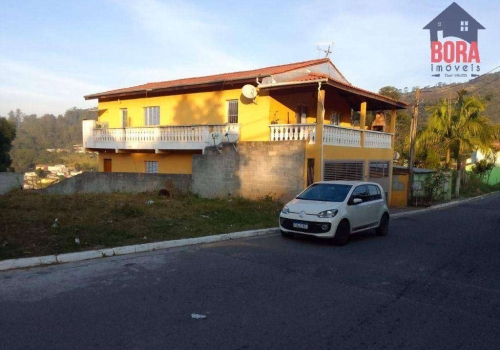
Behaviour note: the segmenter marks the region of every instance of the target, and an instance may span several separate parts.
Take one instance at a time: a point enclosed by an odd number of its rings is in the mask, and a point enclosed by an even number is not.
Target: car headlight
[[[326,210],[319,213],[316,215],[320,218],[331,218],[335,216],[338,212],[338,210],[334,209],[330,209],[332,210]]]
[[[282,213],[285,214],[289,214],[289,212],[290,212],[288,207],[286,206],[282,209]]]

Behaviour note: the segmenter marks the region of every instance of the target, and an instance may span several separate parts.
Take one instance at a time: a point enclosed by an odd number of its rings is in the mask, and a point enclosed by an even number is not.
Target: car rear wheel
[[[340,222],[337,228],[335,235],[332,240],[334,245],[338,246],[342,246],[348,243],[350,232],[350,226],[348,222],[344,220]]]
[[[380,224],[379,225],[376,229],[376,235],[379,236],[385,236],[388,234],[389,226],[389,215],[386,213],[384,213],[380,220]]]

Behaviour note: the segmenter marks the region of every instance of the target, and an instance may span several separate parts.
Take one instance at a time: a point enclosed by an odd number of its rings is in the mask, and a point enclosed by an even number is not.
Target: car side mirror
[[[364,201],[360,198],[355,198],[352,200],[352,204],[356,205],[357,204],[361,203]]]

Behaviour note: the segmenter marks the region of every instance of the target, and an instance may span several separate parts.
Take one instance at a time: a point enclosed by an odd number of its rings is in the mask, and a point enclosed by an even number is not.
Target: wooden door
[[[104,172],[112,172],[112,160],[110,159],[104,159]]]

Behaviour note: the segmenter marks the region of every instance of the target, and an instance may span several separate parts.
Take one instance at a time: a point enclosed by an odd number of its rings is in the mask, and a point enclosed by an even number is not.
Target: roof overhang
[[[409,106],[407,103],[400,101],[378,94],[350,85],[327,78],[322,78],[320,79],[302,81],[286,82],[270,84],[263,84],[259,85],[258,89],[279,90],[289,88],[293,88],[318,85],[320,82],[322,87],[326,86],[326,90],[330,89],[334,90],[349,103],[350,107],[356,111],[360,111],[361,103],[366,102],[368,111],[400,109],[405,109]],[[324,98],[328,99],[328,92]]]
[[[353,110],[359,111],[363,102],[367,102],[367,110],[371,111],[380,110],[405,109],[409,106],[404,102],[395,100],[388,97],[359,88],[352,85],[337,81],[330,78],[316,78],[309,80],[289,81],[266,84],[259,84],[257,89],[278,90],[284,90],[288,88],[309,87],[315,86],[319,84],[327,90],[332,89],[336,91],[340,96],[346,99]],[[246,84],[255,84],[257,79],[262,78],[269,75],[260,75],[258,76],[251,76],[240,79],[232,80],[217,80],[201,83],[185,84],[166,87],[153,88],[140,86],[123,91],[98,93],[84,96],[85,100],[98,99],[110,100],[117,99],[149,97],[158,96],[164,94],[170,94],[191,92],[215,89],[220,89],[226,87],[240,87]]]
[[[131,88],[126,91],[98,93],[84,96],[85,100],[99,99],[103,98],[107,99],[122,98],[135,98],[165,93],[171,93],[182,92],[188,90],[194,90],[201,89],[199,90],[214,88],[220,89],[221,87],[235,85],[242,85],[250,83],[255,83],[257,77],[251,77],[235,80],[217,80],[209,82],[201,83],[185,84],[167,87],[153,88],[145,88],[140,86],[136,88]]]

